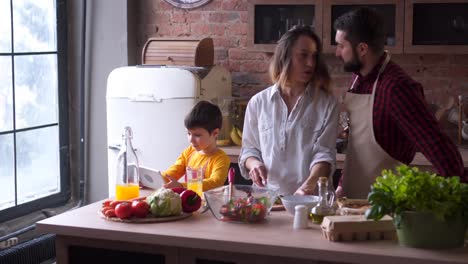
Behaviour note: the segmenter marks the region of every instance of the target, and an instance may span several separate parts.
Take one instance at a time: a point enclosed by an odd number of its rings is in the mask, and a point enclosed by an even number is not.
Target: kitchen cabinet
[[[388,264],[392,263],[433,264],[468,263],[468,247],[441,251],[406,248],[399,246],[397,242],[390,240],[335,243],[327,241],[323,236],[320,226],[309,223],[308,229],[293,230],[293,216],[284,211],[273,211],[267,221],[260,224],[236,224],[219,221],[209,212],[194,215],[183,220],[171,222],[139,224],[110,222],[100,218],[98,212],[102,205],[102,201],[78,208],[38,222],[36,226],[39,232],[56,234],[56,242],[57,264],[76,263],[79,259],[81,263],[163,263],[167,264],[188,263],[231,263],[235,264],[252,263],[260,264],[293,263],[352,263],[371,264],[375,263]],[[116,253],[120,254],[119,261],[113,262],[106,261]],[[153,262],[148,261],[142,256],[148,256]]]
[[[404,53],[461,53],[468,54],[468,0],[405,0],[405,22]]]
[[[280,37],[289,29],[296,25],[312,25],[320,38],[322,35],[322,0],[297,0],[293,1],[285,0],[249,0],[248,5],[248,17],[249,25],[247,39],[248,50],[268,52],[273,52]]]
[[[357,7],[368,6],[376,9],[383,14],[387,32],[385,48],[393,54],[409,53],[468,54],[468,0],[366,0],[362,1],[354,0],[248,0],[248,17],[249,25],[247,37],[247,48],[254,51],[273,52],[277,41],[282,34],[294,25],[299,24],[313,25],[316,32],[322,38],[324,53],[334,53],[336,46],[334,39],[335,33],[333,26],[334,20],[342,14]]]
[[[335,35],[336,32],[333,28],[333,23],[338,17],[347,12],[357,8],[366,6],[369,7],[374,8],[383,15],[387,33],[386,40],[386,49],[394,54],[403,52],[403,38],[404,4],[404,0],[369,0],[365,1],[347,0],[332,0],[323,2],[323,42],[324,52],[329,53],[334,53],[336,48]]]

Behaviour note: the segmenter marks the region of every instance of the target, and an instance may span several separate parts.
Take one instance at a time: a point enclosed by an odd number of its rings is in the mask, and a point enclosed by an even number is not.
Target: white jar
[[[304,229],[308,227],[308,216],[307,207],[304,205],[296,205],[295,208],[295,212],[293,226],[294,229]]]

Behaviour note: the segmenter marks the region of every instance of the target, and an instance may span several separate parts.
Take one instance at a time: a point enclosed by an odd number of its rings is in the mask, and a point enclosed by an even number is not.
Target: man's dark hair
[[[355,47],[362,42],[367,44],[374,53],[379,54],[384,51],[385,39],[386,34],[384,26],[384,18],[374,9],[366,7],[362,7],[344,14],[335,20],[333,29],[342,31],[346,33],[345,38]]]
[[[218,128],[220,129],[222,125],[222,115],[220,110],[218,106],[206,101],[200,101],[194,106],[189,114],[185,118],[184,123],[186,128],[189,129],[200,127],[205,129],[211,134],[214,130]]]

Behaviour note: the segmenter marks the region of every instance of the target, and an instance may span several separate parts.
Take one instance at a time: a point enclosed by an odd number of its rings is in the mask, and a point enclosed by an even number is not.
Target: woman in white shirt
[[[323,176],[331,178],[336,163],[336,140],[338,120],[338,104],[331,91],[331,80],[323,56],[321,43],[319,38],[309,26],[298,26],[286,32],[278,42],[270,67],[270,75],[274,84],[251,98],[247,107],[243,130],[242,150],[239,159],[239,166],[244,177],[249,178],[257,185],[278,187],[281,195],[298,194],[313,194],[318,178]]]

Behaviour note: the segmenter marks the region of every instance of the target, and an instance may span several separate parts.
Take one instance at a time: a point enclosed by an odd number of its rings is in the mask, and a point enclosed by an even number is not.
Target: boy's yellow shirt
[[[230,159],[224,151],[218,148],[214,153],[208,155],[206,154],[202,154],[197,151],[191,146],[190,146],[184,150],[173,165],[163,172],[164,175],[168,175],[178,180],[185,175],[186,167],[191,167],[195,168],[204,167],[203,192],[223,185],[227,178],[228,171],[230,166]],[[186,184],[184,181],[183,185],[186,189]]]

